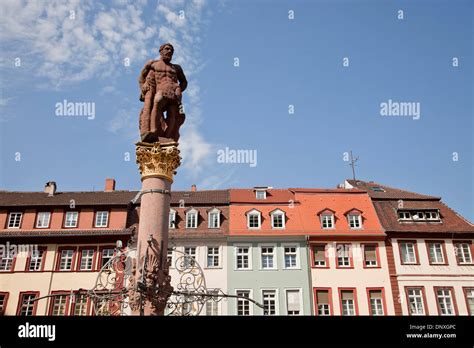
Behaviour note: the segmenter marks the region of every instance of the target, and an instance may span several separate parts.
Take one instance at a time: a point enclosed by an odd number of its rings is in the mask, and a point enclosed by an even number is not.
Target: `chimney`
[[[105,192],[111,192],[115,191],[115,179],[111,178],[106,178],[105,183]]]
[[[197,190],[197,188],[195,184],[194,183],[191,187],[191,191],[194,192],[198,191]]]
[[[52,181],[50,181],[45,184],[44,191],[46,193],[48,193],[48,197],[54,196],[56,191],[56,182]]]

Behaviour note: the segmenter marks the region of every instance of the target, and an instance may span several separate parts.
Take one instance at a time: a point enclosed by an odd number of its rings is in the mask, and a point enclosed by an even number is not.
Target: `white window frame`
[[[36,228],[49,228],[50,223],[51,213],[49,212],[38,212],[38,214],[36,224]],[[47,217],[46,221],[46,225],[45,222],[45,217]]]
[[[21,212],[10,212],[9,215],[7,227],[9,229],[19,229],[21,228],[23,213]],[[19,220],[17,224],[16,220],[17,220],[16,218],[12,221],[13,216],[18,216],[19,214]],[[13,226],[11,226],[12,224],[13,221]],[[14,226],[17,225],[18,223],[18,226]]]
[[[369,301],[370,311],[371,315],[376,316],[381,316],[385,315],[384,304],[384,297],[383,299],[384,294],[382,290],[377,290],[373,289],[375,290],[369,290]],[[380,298],[372,298],[370,294],[374,292],[379,292],[380,294]],[[379,311],[378,302],[379,299],[380,303],[381,314]],[[373,301],[378,303],[375,303],[375,312],[372,302]]]
[[[465,289],[465,296],[468,313],[468,314],[473,315],[474,315],[474,288],[467,288],[469,289]]]
[[[355,316],[357,315],[356,306],[356,291],[352,290],[341,290],[340,295],[341,307],[341,316]],[[343,292],[351,292],[352,294],[352,313],[350,314],[344,314],[344,309],[349,309],[349,306],[346,306],[344,302],[345,301],[349,301],[343,299]]]
[[[351,243],[339,243],[341,244],[336,244],[336,268],[351,268],[351,263],[354,261],[350,259],[355,255],[351,254],[353,251],[354,245]],[[339,264],[339,259],[343,259],[343,262],[346,258],[348,262],[347,266],[344,261],[343,264]],[[343,246],[340,249],[339,246]],[[347,249],[346,246],[350,246]]]
[[[80,271],[90,271],[94,269],[95,249],[93,248],[85,248],[80,250],[79,270]],[[92,255],[91,256],[87,254],[86,256],[83,251],[88,251],[88,252],[92,251]],[[90,262],[90,267],[84,268],[83,269],[83,265],[88,266],[89,264]]]
[[[42,265],[44,261],[43,257],[46,251],[45,249],[38,249],[36,250],[31,252],[31,253],[28,265],[28,271],[34,272],[39,271],[41,271]]]
[[[239,315],[238,312],[238,307],[239,301],[242,301],[242,299],[238,298],[236,298],[235,305],[235,315],[238,316],[252,316],[253,314],[253,303],[249,301],[247,301],[249,305],[249,314],[247,315]],[[235,295],[238,295],[238,292],[244,292],[244,291],[249,293],[249,298],[253,298],[253,289],[249,289],[237,288],[239,289],[235,289]]]
[[[59,260],[59,271],[72,271],[74,268],[74,256],[76,252],[76,250],[72,249],[63,249],[60,251]],[[72,251],[72,255],[70,257],[66,257],[65,259],[69,259],[71,260],[70,267],[68,268],[64,268],[62,267],[63,261],[62,263],[63,257],[63,252],[65,251]],[[67,261],[63,264],[67,265]]]
[[[276,270],[278,269],[277,264],[277,246],[274,244],[259,244],[260,262],[260,270]],[[273,258],[273,267],[264,267],[263,260],[263,248],[273,248],[273,252],[271,254]]]
[[[219,209],[215,208],[208,212],[208,228],[211,229],[216,229],[220,228],[220,218],[221,212]],[[213,226],[213,225],[212,215],[216,214],[217,214],[217,226]]]
[[[428,245],[428,256],[430,263],[434,265],[439,264],[445,264],[445,261],[443,247],[443,243],[441,242],[429,242]],[[432,249],[433,246],[433,253],[434,259],[431,259]],[[439,250],[435,247],[439,245]],[[441,258],[441,260],[439,260],[439,255]]]
[[[455,254],[457,261],[460,265],[471,265],[472,263],[471,244],[467,242],[454,242]],[[467,246],[467,254],[466,256],[465,250],[464,246]]]
[[[252,264],[252,255],[253,251],[252,250],[252,246],[249,244],[237,244],[239,245],[234,245],[234,270],[239,271],[248,271],[253,269]],[[238,250],[240,248],[248,248],[248,267],[246,268],[238,268],[238,255],[239,257]]]
[[[78,224],[79,211],[67,211],[65,216],[64,225],[65,228],[76,228]],[[75,219],[73,220],[69,219],[68,216],[72,216],[70,215],[75,216]],[[74,223],[74,225],[68,224],[73,221]]]
[[[272,211],[270,215],[271,217],[271,223],[272,229],[276,229],[280,230],[285,229],[286,221],[286,216],[285,212],[279,209]],[[274,218],[277,216],[281,216],[282,222],[282,226],[280,227],[275,227],[274,224]]]
[[[175,229],[176,227],[176,210],[172,209],[170,209],[169,216],[169,229]]]
[[[440,220],[439,211],[425,211],[425,219],[428,221],[438,221]],[[434,214],[434,217],[431,216]]]
[[[53,297],[52,305],[51,316],[66,316],[69,314],[67,313],[68,295],[66,294],[57,294],[57,295]],[[59,313],[59,309],[63,309],[63,313]]]
[[[0,272],[11,272],[13,267],[13,262],[15,258],[14,253],[8,251],[5,253],[7,254],[0,257],[0,263],[1,269],[0,267]]]
[[[377,268],[381,265],[378,265],[378,256],[377,258],[378,253],[379,249],[378,251],[379,245],[377,244],[364,244],[362,248],[363,255],[363,259],[364,265],[366,268]],[[372,260],[376,263],[372,264],[368,264],[367,261],[371,262],[369,261],[371,260],[367,260],[365,252],[366,251],[366,247],[374,247],[375,259],[376,260]]]
[[[303,289],[301,288],[284,288],[285,304],[286,315],[296,316],[299,315],[304,315],[303,310]],[[297,314],[289,314],[288,311],[288,292],[290,292],[290,291],[294,292],[298,292],[299,300],[299,308],[300,306],[299,313]]]
[[[193,262],[198,262],[198,246],[188,245],[183,247],[183,252],[185,257],[184,261],[186,265],[188,261],[188,257],[192,258],[195,261]],[[188,254],[186,251],[187,248],[194,249],[194,256],[191,252],[191,254]]]
[[[398,211],[397,216],[398,214],[398,220],[401,221],[407,221],[412,220],[412,216],[410,211]],[[399,216],[402,215],[404,216]]]
[[[205,310],[206,316],[219,316],[220,314],[220,302],[215,301],[211,299],[209,299],[206,301]],[[215,310],[215,313],[213,313],[212,314],[213,310]],[[211,313],[209,313],[210,311]],[[209,308],[210,307],[212,308]]]
[[[262,226],[261,219],[261,212],[255,209],[253,209],[247,213],[247,225],[248,229],[261,229],[261,224]],[[251,227],[250,224],[250,217],[252,216],[257,216],[258,220],[258,226],[256,227]]]
[[[37,298],[38,294],[26,293],[28,294],[22,294],[21,297],[21,304],[19,316],[33,316],[35,311],[35,302],[30,300]],[[26,314],[22,314],[25,310]]]
[[[106,248],[100,249],[100,253],[101,263],[99,266],[101,270],[104,265],[105,265],[104,260],[105,259],[107,259],[107,262],[111,260],[109,259],[112,259],[115,253],[115,249],[110,247],[108,247]],[[107,250],[112,250],[112,255],[104,258],[104,252]]]
[[[416,252],[416,248],[417,246],[415,242],[411,241],[399,241],[398,243],[401,251],[400,254],[401,260],[400,260],[402,265],[406,265],[417,264],[418,262]],[[408,258],[410,255],[409,249],[404,247],[409,245],[413,246],[412,247],[412,249],[413,261],[409,260],[407,261],[403,259],[404,253],[404,249]]]
[[[282,249],[283,257],[283,269],[290,270],[300,269],[301,268],[300,261],[300,248],[298,244],[283,244],[281,248]],[[294,247],[296,248],[296,266],[292,267],[287,267],[286,264],[286,260],[285,256],[286,256],[285,248],[291,248]]]
[[[456,311],[454,305],[453,293],[452,289],[436,289],[436,298],[437,304],[439,311],[439,315],[442,316],[454,316],[456,315]],[[445,312],[447,309],[448,301],[450,306],[451,310],[451,313],[446,313],[448,312],[443,313],[443,310],[441,305],[440,300],[442,300],[444,306]],[[439,294],[440,291],[444,293],[441,295]],[[445,292],[448,292],[449,296],[447,296]]]
[[[425,315],[426,311],[424,303],[424,298],[423,289],[419,288],[412,288],[408,287],[406,292],[407,294],[408,310],[410,315],[416,316],[421,315],[421,316]],[[414,303],[417,310],[417,312],[413,313],[412,311],[411,300],[414,300]],[[419,293],[413,293],[411,296],[410,292],[412,291],[416,291]],[[419,311],[421,308],[421,314]]]
[[[206,268],[221,268],[221,247],[217,245],[208,245],[210,246],[206,246]],[[217,266],[213,265],[209,265],[209,256],[215,257],[217,256],[218,264]],[[216,254],[210,255],[209,252],[210,248],[217,249],[217,255],[215,255]]]
[[[261,304],[264,305],[264,292],[269,292],[267,291],[273,292],[275,297],[274,296],[275,312],[274,314],[265,314],[264,309],[262,309],[262,314],[264,315],[275,316],[280,314],[280,308],[279,303],[280,305],[279,296],[279,289],[275,288],[261,288],[260,291],[261,300]]]
[[[357,230],[362,229],[363,227],[362,222],[362,218],[361,214],[355,213],[351,213],[347,215],[348,222],[350,229]],[[356,222],[360,225],[357,227],[352,227],[351,225],[352,221]],[[357,220],[352,219],[354,218],[357,218]]]
[[[87,316],[88,314],[88,298],[85,293],[74,294],[75,298],[75,302],[71,303],[72,311],[74,316]],[[79,309],[80,311],[77,310]]]
[[[196,229],[198,225],[198,221],[199,215],[197,210],[193,208],[187,212],[186,213],[186,229]],[[193,215],[195,215],[195,221],[194,219],[195,225],[194,227],[189,224],[190,220],[191,222],[190,217]]]
[[[334,229],[335,227],[334,218],[334,214],[329,214],[325,213],[327,214],[321,214],[320,216],[321,228],[324,229]],[[329,221],[330,225],[330,227],[324,227],[325,223],[327,226]],[[330,218],[329,219],[329,220],[326,219]]]
[[[95,227],[99,228],[102,227],[102,228],[108,226],[109,218],[109,211],[98,211],[96,212]],[[106,215],[105,224],[102,223],[103,222],[103,218],[100,219],[102,221],[100,221],[101,223],[99,224],[99,216],[103,216],[104,212]]]
[[[267,194],[266,190],[255,190],[255,196],[257,200],[265,200],[266,198],[266,194]],[[259,194],[263,194],[263,196],[261,197],[259,197]]]
[[[332,295],[331,291],[328,289],[323,289],[317,288],[314,294],[315,298],[314,299],[316,306],[315,311],[316,309],[316,314],[319,316],[331,316],[332,298],[329,296]],[[327,308],[325,307],[324,306],[322,310],[325,311],[327,310],[328,313],[320,313],[320,307],[318,306],[323,305],[319,303],[318,304],[318,299],[317,295],[318,291],[322,292],[326,292],[328,295],[328,300],[327,304],[322,304],[325,305],[327,305]]]

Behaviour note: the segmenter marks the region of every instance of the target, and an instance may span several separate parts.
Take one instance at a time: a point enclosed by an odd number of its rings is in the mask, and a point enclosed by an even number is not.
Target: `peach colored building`
[[[108,178],[105,190],[101,192],[57,192],[55,182],[49,182],[45,187],[44,192],[0,192],[0,244],[3,252],[0,256],[0,313],[7,315],[93,315],[93,309],[89,299],[81,294],[81,289],[89,289],[93,287],[99,270],[113,255],[117,240],[121,240],[125,246],[133,231],[127,224],[127,203],[134,194],[127,191],[115,191],[115,181]],[[28,302],[30,298],[47,296],[52,294],[62,294],[34,302]],[[71,293],[77,294],[72,302]]]

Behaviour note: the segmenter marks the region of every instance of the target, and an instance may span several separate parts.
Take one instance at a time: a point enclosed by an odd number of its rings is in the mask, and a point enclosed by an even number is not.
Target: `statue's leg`
[[[140,114],[140,133],[143,141],[144,139],[150,131],[150,124],[153,99],[152,101],[153,94],[149,91],[145,94],[144,106]]]
[[[165,133],[165,137],[175,139],[173,140],[178,141],[179,137],[179,129],[181,125],[184,121],[184,114],[180,114],[179,104],[175,103],[170,103],[168,107],[166,123],[167,123],[167,128]]]
[[[166,107],[166,101],[159,90],[155,95],[151,117],[150,130],[154,133],[156,137],[164,137],[164,131],[162,126],[164,122],[164,111]]]

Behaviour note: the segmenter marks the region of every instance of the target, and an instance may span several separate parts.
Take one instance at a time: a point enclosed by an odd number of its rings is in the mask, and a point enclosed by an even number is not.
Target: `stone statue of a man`
[[[144,106],[140,114],[140,120],[139,124],[141,140],[150,143],[158,141],[159,137],[170,138],[177,142],[179,138],[179,128],[183,124],[185,117],[181,101],[183,93],[187,87],[187,81],[181,66],[171,63],[174,49],[170,43],[166,43],[160,47],[160,60],[151,60],[146,63],[140,74],[139,83],[141,91],[140,100],[144,102]]]

